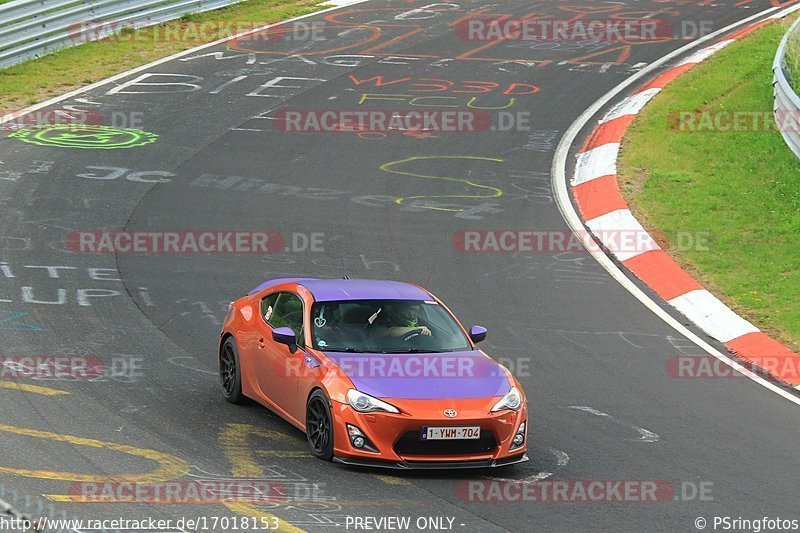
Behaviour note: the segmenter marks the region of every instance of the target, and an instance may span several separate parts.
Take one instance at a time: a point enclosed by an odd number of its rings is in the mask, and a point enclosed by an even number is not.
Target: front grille
[[[481,430],[480,439],[446,440],[421,440],[419,431],[411,431],[404,434],[397,440],[393,448],[398,455],[472,455],[492,452],[497,446],[497,442],[493,433],[487,430]]]

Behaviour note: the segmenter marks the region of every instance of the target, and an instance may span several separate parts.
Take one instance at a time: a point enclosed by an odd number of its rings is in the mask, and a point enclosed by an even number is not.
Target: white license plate
[[[451,440],[480,439],[480,426],[462,426],[460,427],[423,427],[421,434],[422,440]]]

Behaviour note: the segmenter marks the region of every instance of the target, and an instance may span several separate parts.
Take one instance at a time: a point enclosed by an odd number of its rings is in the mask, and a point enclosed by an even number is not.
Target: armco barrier
[[[16,0],[0,5],[0,69],[28,60],[45,55],[59,49],[79,44],[88,36],[92,38],[107,35],[123,28],[140,28],[157,24],[189,14],[203,12],[236,3],[241,0],[43,0]],[[82,35],[80,29],[90,24],[94,30]]]
[[[773,65],[774,109],[774,114],[784,140],[797,157],[800,158],[800,97],[794,92],[788,79],[789,75],[799,76],[800,72],[788,72],[786,61],[786,55],[791,39],[800,39],[800,18],[790,28],[784,36],[778,49]]]

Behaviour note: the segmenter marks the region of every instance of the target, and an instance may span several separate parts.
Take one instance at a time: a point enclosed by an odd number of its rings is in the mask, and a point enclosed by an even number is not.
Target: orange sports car
[[[352,465],[397,468],[468,468],[504,466],[526,461],[527,405],[521,386],[508,370],[475,346],[486,337],[486,329],[476,325],[467,332],[437,297],[415,285],[393,281],[336,279],[286,278],[267,281],[231,305],[223,323],[219,346],[219,375],[225,399],[236,404],[252,398],[306,433],[311,452],[319,458]]]

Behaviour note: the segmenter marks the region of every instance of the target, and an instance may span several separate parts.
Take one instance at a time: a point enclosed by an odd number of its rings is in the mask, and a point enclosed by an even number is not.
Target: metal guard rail
[[[208,11],[236,3],[241,0],[29,0],[15,0],[0,6],[0,68],[4,68],[35,58],[44,56],[57,50],[109,35],[125,28],[135,29],[154,25],[190,14]]]

